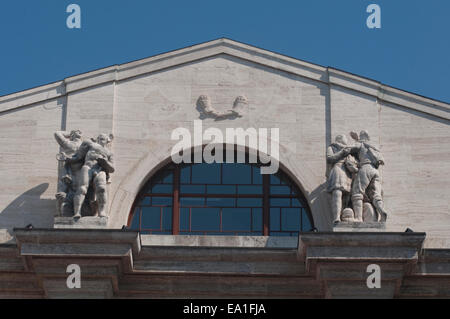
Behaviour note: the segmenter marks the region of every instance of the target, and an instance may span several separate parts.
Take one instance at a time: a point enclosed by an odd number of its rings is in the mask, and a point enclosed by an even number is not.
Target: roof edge
[[[142,75],[147,74],[222,54],[231,56],[320,82],[331,85],[335,85],[376,97],[381,101],[391,103],[448,120],[450,120],[450,103],[444,102],[392,87],[377,81],[337,69],[318,65],[226,38],[221,38],[190,46],[130,62],[103,68],[69,77],[59,81],[6,95],[0,97],[0,114],[9,111],[38,103],[63,97],[70,93],[107,83],[121,81]]]

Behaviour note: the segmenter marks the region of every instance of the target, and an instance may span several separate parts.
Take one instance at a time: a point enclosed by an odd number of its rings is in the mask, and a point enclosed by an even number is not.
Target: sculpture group
[[[83,140],[81,131],[75,130],[70,132],[59,131],[54,134],[56,140],[61,147],[61,151],[57,156],[58,161],[60,161],[62,174],[58,185],[57,202],[57,209],[60,216],[72,216],[75,218],[79,218],[83,216],[98,216],[103,217],[107,216],[107,203],[108,197],[107,188],[110,178],[110,174],[114,172],[113,157],[109,147],[113,139],[113,135],[101,134],[95,139]]]
[[[330,169],[328,174],[327,191],[332,194],[331,208],[335,224],[341,222],[385,222],[388,215],[384,208],[381,185],[381,177],[378,167],[385,164],[380,151],[370,143],[368,131],[361,131],[359,135],[353,132],[349,134],[355,140],[350,144],[344,134],[336,136],[335,141],[327,148],[327,162]],[[110,174],[114,172],[113,157],[110,147],[114,135],[101,134],[95,139],[83,140],[81,131],[74,130],[70,132],[59,131],[54,134],[56,140],[61,148],[61,152],[56,156],[61,165],[61,177],[58,184],[57,203],[57,209],[60,216],[71,216],[78,218],[85,216],[107,216],[107,207],[108,195],[107,186],[110,182]]]
[[[370,138],[368,132],[363,130],[359,135],[353,131],[349,134],[354,140],[353,144],[349,144],[346,135],[337,135],[334,142],[327,148],[327,162],[331,168],[328,175],[327,190],[332,195],[331,208],[335,225],[340,222],[385,222],[387,218],[387,213],[384,208],[381,185],[381,176],[379,170],[379,166],[384,164],[384,160],[380,151],[370,143]]]

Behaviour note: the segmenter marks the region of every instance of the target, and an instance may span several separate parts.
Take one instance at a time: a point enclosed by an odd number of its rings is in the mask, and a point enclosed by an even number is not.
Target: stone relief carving
[[[335,137],[335,142],[330,144],[327,150],[327,164],[332,167],[328,174],[327,187],[327,192],[331,193],[332,198],[331,205],[331,210],[333,215],[334,223],[345,222],[354,222],[358,223],[365,222],[385,222],[387,218],[387,213],[384,209],[384,205],[382,197],[381,177],[378,169],[380,165],[384,165],[384,160],[380,151],[375,147],[369,143],[370,139],[368,132],[363,130],[359,135],[353,131],[349,134],[354,140],[353,144],[349,144],[346,135],[339,135]]]
[[[109,148],[113,139],[113,135],[100,134],[97,138],[83,141],[81,131],[77,131],[65,132],[59,131],[54,134],[56,140],[61,147],[61,151],[57,156],[58,161],[62,162],[62,176],[59,182],[58,188],[59,192],[56,194],[57,202],[57,211],[60,216],[72,216],[75,218],[79,218],[83,216],[98,216],[103,217],[107,216],[106,208],[108,197],[107,184],[110,184],[110,174],[114,172],[113,159],[113,155]]]
[[[211,99],[205,95],[201,95],[197,101],[197,106],[200,112],[206,117],[211,117],[216,120],[227,119],[231,119],[241,117],[243,116],[244,108],[248,105],[248,101],[246,97],[242,96],[238,96],[235,100],[232,108],[225,112],[221,112],[217,110],[212,106]]]

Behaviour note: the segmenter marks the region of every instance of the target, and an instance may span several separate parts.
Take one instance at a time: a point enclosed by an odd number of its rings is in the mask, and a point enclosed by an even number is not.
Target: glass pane
[[[139,204],[140,205],[151,205],[151,197],[144,197]]]
[[[173,181],[173,173],[171,170],[167,170],[160,173],[157,173],[155,177],[153,178],[152,179],[153,184],[166,183],[172,183]]]
[[[286,175],[284,174],[282,174],[279,172],[276,174],[280,181],[281,185],[289,185],[288,179]]]
[[[300,229],[300,213],[301,213],[299,208],[282,208],[281,211],[281,223],[282,221],[281,229],[284,231],[299,231]]]
[[[144,229],[160,229],[160,207],[142,207],[142,215],[141,228]]]
[[[189,208],[181,208],[180,211],[180,231],[188,231],[189,229]]]
[[[191,167],[189,166],[182,168],[180,174],[180,183],[190,183],[190,177]]]
[[[139,225],[140,211],[140,207],[136,207],[138,208],[135,208],[132,220],[130,227],[131,229],[135,230],[139,230]]]
[[[271,175],[270,176],[270,184],[273,185],[278,185],[280,184],[280,180],[279,180],[278,176],[277,176],[273,174]]]
[[[305,209],[302,209],[302,231],[307,232],[311,231],[312,229],[311,221],[310,220],[307,213],[306,213]]]
[[[296,198],[293,198],[292,201],[292,207],[303,207],[303,206],[300,201]]]
[[[271,186],[270,188],[270,192],[271,194],[282,195],[290,195],[291,193],[291,188],[288,186]]]
[[[249,208],[224,208],[222,211],[222,226],[223,230],[244,231],[251,231],[251,212]]]
[[[252,231],[257,231],[262,233],[262,222],[263,218],[262,213],[262,209],[258,208],[252,208],[252,223],[253,223],[252,227]]]
[[[251,184],[251,167],[250,165],[235,163],[223,163],[223,184]]]
[[[163,210],[162,223],[162,227],[164,231],[171,231],[172,229],[172,207],[164,207]]]
[[[234,207],[235,205],[235,198],[207,198],[207,206],[212,207]]]
[[[205,206],[205,198],[201,197],[200,198],[194,197],[181,197],[180,200],[180,204],[182,207],[201,206]]]
[[[173,201],[172,197],[153,197],[152,200],[152,204],[153,206],[157,205],[162,206],[171,206]]]
[[[220,208],[192,208],[192,215],[191,219],[192,223],[192,231],[220,231]]]
[[[173,174],[171,171],[170,174],[166,174],[168,175],[163,178],[163,183],[170,184],[174,183],[173,182]]]
[[[192,183],[205,184],[209,183],[210,184],[220,184],[220,164],[209,164],[203,163],[205,164],[197,164],[192,166]]]
[[[262,184],[263,181],[261,171],[259,167],[252,167],[253,173],[253,184],[258,184],[258,185]]]
[[[270,201],[270,206],[273,207],[289,207],[290,205],[290,198],[271,198]]]
[[[239,198],[237,204],[238,207],[262,207],[262,198]]]
[[[207,188],[207,193],[210,194],[235,194],[236,192],[236,187],[233,185],[208,185]]]
[[[201,194],[205,193],[205,186],[203,185],[180,185],[180,191],[183,195],[183,193],[190,194]]]
[[[280,229],[280,209],[278,208],[270,208],[270,230],[273,231],[279,231]]]
[[[173,187],[172,185],[164,184],[157,184],[153,186],[151,190],[151,193],[164,194],[171,194],[173,191]]]
[[[238,194],[262,194],[262,186],[238,186]]]

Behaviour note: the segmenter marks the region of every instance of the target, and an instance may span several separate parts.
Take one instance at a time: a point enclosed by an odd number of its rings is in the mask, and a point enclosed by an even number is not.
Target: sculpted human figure
[[[340,216],[344,203],[348,202],[349,196],[351,191],[352,177],[352,166],[348,166],[346,162],[352,161],[347,157],[353,157],[350,155],[351,149],[347,144],[347,139],[345,135],[336,135],[335,142],[330,145],[327,150],[327,163],[333,165],[328,177],[327,193],[328,192],[332,194],[332,202],[331,206],[333,218],[335,224],[340,221]]]
[[[381,177],[378,169],[379,165],[384,165],[384,161],[379,150],[370,144],[369,145],[370,138],[368,132],[364,130],[360,132],[358,143],[352,148],[352,151],[357,151],[360,168],[353,182],[352,189],[352,203],[356,221],[361,222],[363,221],[363,203],[364,195],[368,196],[380,217],[380,222],[385,222],[387,218],[387,213],[384,209],[384,204],[382,199],[381,182]],[[352,137],[358,139],[358,135],[352,132]]]
[[[61,153],[57,155],[57,159],[64,162],[61,181],[59,184],[59,191],[56,195],[58,212],[61,213],[71,201],[74,194],[74,188],[76,187],[77,175],[78,171],[81,169],[82,163],[75,163],[71,164],[65,161],[65,158],[73,156],[78,150],[82,143],[82,132],[78,130],[72,130],[71,132],[61,131],[54,132],[55,139],[62,149]]]
[[[77,218],[81,217],[81,209],[90,185],[93,185],[98,206],[98,215],[102,217],[106,216],[107,194],[107,190],[106,188],[109,174],[114,172],[113,161],[113,155],[106,146],[113,141],[113,135],[100,134],[96,140],[96,141],[91,140],[83,142],[77,152],[71,158],[67,158],[66,161],[70,163],[83,163],[80,172],[80,180],[73,199],[74,207],[74,217]]]
[[[73,130],[70,132],[62,131],[58,131],[54,133],[54,136],[56,140],[63,150],[63,152],[67,155],[73,155],[78,149],[82,143],[82,132],[79,130]]]

